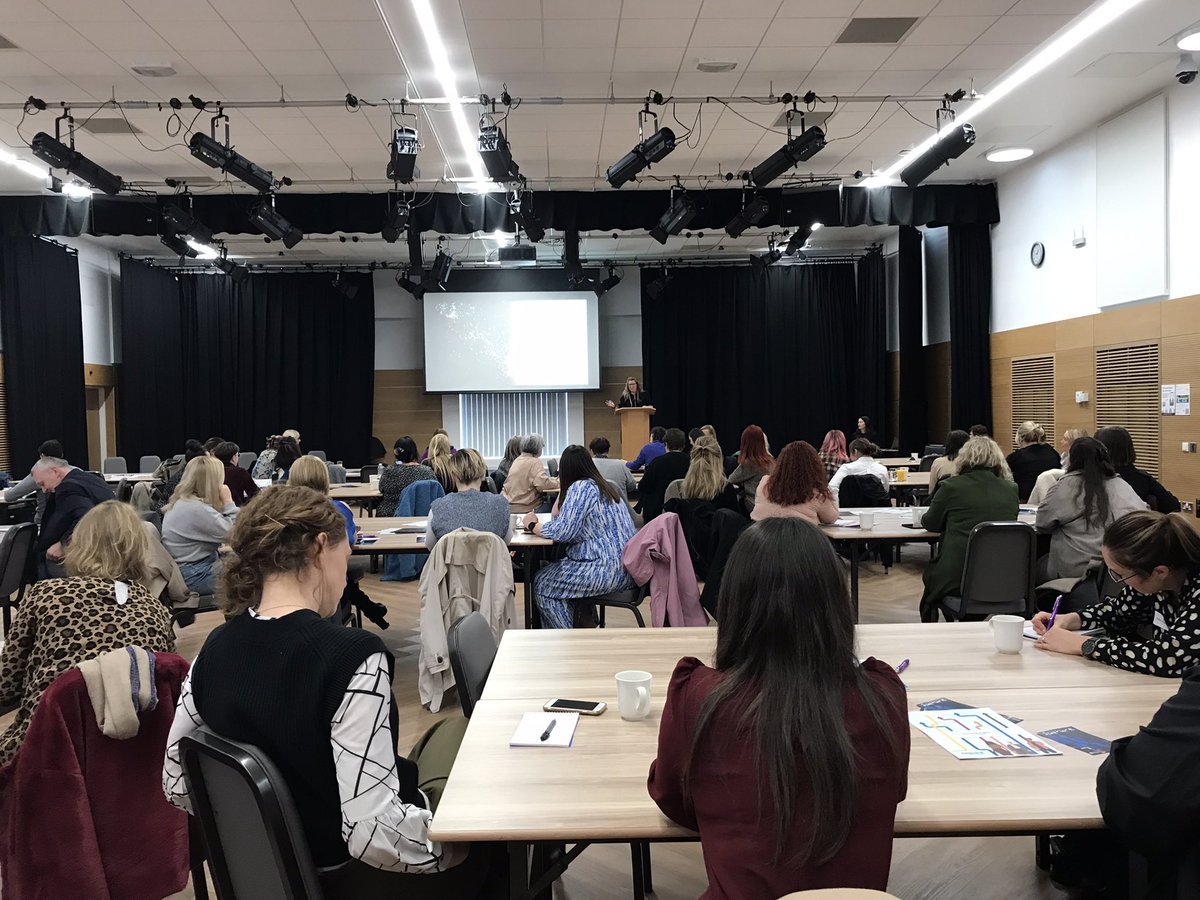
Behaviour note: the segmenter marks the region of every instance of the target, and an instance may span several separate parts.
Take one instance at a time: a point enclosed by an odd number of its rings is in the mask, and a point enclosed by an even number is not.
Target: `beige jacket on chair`
[[[515,617],[515,592],[510,555],[506,543],[493,533],[460,528],[442,537],[433,548],[420,577],[420,613],[421,651],[418,670],[418,687],[421,703],[432,712],[439,711],[444,692],[455,685],[449,657],[447,635],[452,623],[471,612],[479,611],[487,621],[497,642]]]

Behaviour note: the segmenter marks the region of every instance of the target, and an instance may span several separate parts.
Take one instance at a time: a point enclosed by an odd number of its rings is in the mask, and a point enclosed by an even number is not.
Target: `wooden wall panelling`
[[[993,421],[988,424],[994,438],[1006,455],[1012,450],[1012,443],[1008,425],[1012,419],[1011,368],[1011,357],[993,358],[991,362],[992,404]],[[975,423],[968,423],[968,428]]]
[[[926,416],[926,443],[942,443],[951,427],[950,415],[951,367],[950,341],[923,347],[924,360],[925,394],[927,399]]]
[[[993,358],[1002,357],[1012,358],[1036,355],[1055,352],[1056,344],[1056,327],[1054,323],[1034,326],[1003,332],[999,332],[991,335],[991,354]]]
[[[1083,428],[1090,434],[1095,431],[1094,399],[1095,395],[1095,351],[1089,346],[1058,350],[1055,355],[1055,419],[1057,435],[1047,437],[1059,449],[1059,438],[1067,428]],[[1074,401],[1076,391],[1085,391],[1089,396],[1088,403],[1078,404]]]
[[[104,389],[106,443],[111,455],[119,455],[118,432],[117,428],[118,388],[114,386]],[[131,470],[136,469],[138,461],[134,460]],[[99,459],[95,468],[99,468],[100,462]]]
[[[84,363],[84,371],[85,387],[113,387],[118,383],[115,366],[100,364]]]
[[[1200,295],[1192,297],[1178,299],[1161,304],[1161,336],[1167,336],[1189,334],[1200,334]]]
[[[1085,348],[1092,348],[1094,344],[1094,316],[1084,316],[1055,323],[1056,332],[1055,347],[1058,350]]]
[[[1195,400],[1195,392],[1200,386],[1200,331],[1194,333],[1165,336],[1161,340],[1160,367],[1162,383],[1187,383],[1192,386],[1193,396],[1191,416],[1162,416],[1161,481],[1182,501],[1194,501],[1200,497],[1200,454],[1182,453],[1181,442],[1200,442],[1200,407]],[[1200,323],[1200,319],[1191,319],[1196,323]],[[1164,314],[1164,326],[1168,317]]]
[[[102,457],[100,436],[101,430],[99,409],[101,397],[99,391],[91,389],[85,389],[85,400],[87,427],[88,449],[87,467],[96,471],[100,471],[102,463]]]
[[[603,404],[605,400],[617,401],[624,389],[626,380],[631,377],[642,380],[642,367],[605,367],[601,369],[601,387],[599,391],[583,392],[584,436],[584,446],[588,445],[593,438],[601,435],[609,439],[611,444],[610,457],[630,459],[640,451],[641,447],[627,448],[621,447],[620,426],[613,411]],[[650,385],[646,387],[653,398],[653,391]]]
[[[436,429],[443,427],[441,394],[426,393],[424,385],[424,371],[420,369],[409,370],[375,370],[375,377],[372,431],[384,444],[388,451],[387,460],[392,460],[391,447],[397,438],[406,434],[412,436],[422,451]]]
[[[1157,302],[1108,311],[1094,316],[1094,346],[1101,347],[1117,344],[1128,344],[1134,342],[1156,340],[1161,336],[1161,308],[1166,304]]]

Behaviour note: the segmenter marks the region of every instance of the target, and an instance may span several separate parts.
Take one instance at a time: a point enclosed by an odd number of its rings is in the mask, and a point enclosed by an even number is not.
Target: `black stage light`
[[[649,298],[653,300],[658,299],[663,293],[672,279],[668,270],[664,268],[658,278],[657,278],[646,285],[646,293]]]
[[[532,199],[530,194],[525,194],[519,208],[515,213],[516,221],[524,230],[528,239],[533,243],[539,243],[545,236],[545,229],[535,214],[532,207]]]
[[[226,275],[232,278],[235,283],[241,283],[247,279],[250,274],[249,269],[244,266],[240,265],[224,256],[222,256],[212,261],[214,266]]]
[[[333,287],[344,297],[349,300],[353,300],[357,295],[359,290],[359,286],[346,280],[343,273],[339,272],[333,279]]]
[[[177,256],[181,257],[196,258],[199,253],[189,245],[184,238],[176,234],[169,234],[160,236],[161,242],[173,252]]]
[[[760,256],[751,256],[750,261],[751,267],[756,270],[761,271],[777,262],[782,258],[783,254],[777,247],[771,246],[767,253]]]
[[[595,291],[598,298],[621,283],[621,276],[617,274],[614,266],[607,264],[607,277],[602,280],[596,285]]]
[[[282,241],[287,248],[291,249],[303,239],[303,233],[293,225],[276,210],[272,202],[273,198],[267,197],[253,206],[248,218],[250,222],[270,238]]]
[[[910,188],[922,183],[926,178],[943,165],[960,156],[975,143],[976,137],[975,130],[968,122],[953,129],[928,150],[912,161],[901,171],[900,178]]]
[[[420,146],[417,130],[412,127],[395,127],[390,147],[391,153],[387,169],[387,177],[391,180],[406,184],[412,182],[415,177],[420,177],[416,167],[416,161]]]
[[[650,229],[650,235],[661,244],[665,244],[668,237],[679,233],[694,219],[698,212],[698,206],[686,192],[681,191],[673,197],[670,207],[663,215],[654,227]]]
[[[64,169],[95,189],[114,196],[125,187],[122,179],[45,132],[38,132],[30,144],[33,154],[52,167]]]
[[[431,266],[428,281],[444,290],[449,279],[450,272],[454,263],[453,258],[443,250],[439,249]]]
[[[813,232],[812,226],[802,226],[796,230],[790,238],[786,247],[785,253],[789,256],[794,256],[802,249]]]
[[[756,186],[761,188],[773,181],[789,169],[809,159],[826,146],[825,134],[821,128],[814,126],[788,141],[783,147],[753,169],[750,174],[750,181]]]
[[[756,194],[746,203],[742,209],[727,225],[725,229],[729,237],[738,238],[750,227],[759,223],[765,216],[769,209],[768,201],[761,195]]]
[[[663,126],[640,143],[606,171],[606,178],[612,187],[617,188],[630,181],[645,168],[660,161],[676,148],[676,139],[672,129]]]
[[[425,282],[416,283],[409,279],[409,271],[407,269],[397,273],[396,282],[399,287],[412,295],[418,301],[423,299],[426,288]]]
[[[480,129],[478,141],[478,148],[480,156],[489,177],[496,182],[510,182],[520,180],[519,165],[512,158],[510,145],[499,126],[492,125]]]
[[[407,202],[396,202],[389,212],[381,233],[384,240],[390,243],[396,242],[407,226],[410,215],[410,207]]]
[[[581,263],[579,253],[579,234],[577,230],[572,229],[564,232],[564,244],[563,261],[569,287],[573,289],[586,285],[588,281]]]
[[[213,138],[201,132],[195,132],[189,142],[190,151],[193,156],[211,167],[219,169],[260,192],[270,191],[274,183],[273,173],[258,166],[231,148],[220,143]]]
[[[197,219],[189,212],[173,204],[166,204],[163,208],[161,214],[162,219],[176,233],[189,236],[199,244],[211,245],[215,242],[212,230]]]

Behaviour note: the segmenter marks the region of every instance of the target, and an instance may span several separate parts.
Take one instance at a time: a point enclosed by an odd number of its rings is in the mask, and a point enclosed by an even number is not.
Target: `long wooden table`
[[[689,654],[710,663],[717,633],[711,628],[549,632],[506,631],[481,700],[476,706],[434,821],[430,836],[441,841],[506,841],[510,846],[516,898],[528,889],[527,847],[530,843],[697,839],[697,835],[665,818],[646,793],[646,777],[655,753],[665,689],[678,658]],[[988,625],[982,624],[858,626],[859,656],[873,655],[895,665],[905,657],[912,661],[904,674],[911,710],[920,702],[944,696],[1024,719],[1022,726],[1033,732],[1069,724],[1111,739],[1135,732],[1178,687],[1178,681],[1123,672],[1088,660],[1036,650],[1031,643],[1017,656],[996,653]],[[907,798],[897,810],[896,833],[903,836],[1035,834],[1102,826],[1095,794],[1095,773],[1102,759],[1062,746],[1062,757],[959,761],[921,734],[913,733]],[[507,744],[522,714],[557,696],[608,701],[610,709],[601,717],[581,717],[572,748],[562,750],[514,749]],[[631,667],[653,673],[651,715],[643,721],[626,723],[617,713],[614,673]]]

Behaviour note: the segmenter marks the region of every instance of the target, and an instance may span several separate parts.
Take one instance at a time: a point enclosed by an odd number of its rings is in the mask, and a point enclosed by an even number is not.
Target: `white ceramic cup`
[[[630,721],[642,719],[649,715],[651,703],[651,692],[652,674],[647,672],[636,670],[627,670],[616,674],[618,705],[621,718]]]
[[[858,518],[860,529],[865,530],[872,530],[875,523],[875,514],[872,512],[858,512]]]
[[[921,526],[921,521],[928,508],[919,506],[911,506],[912,520],[913,525]]]
[[[990,619],[995,645],[998,652],[1005,654],[1018,654],[1023,650],[1025,621],[1022,617],[1015,615],[995,615]]]

